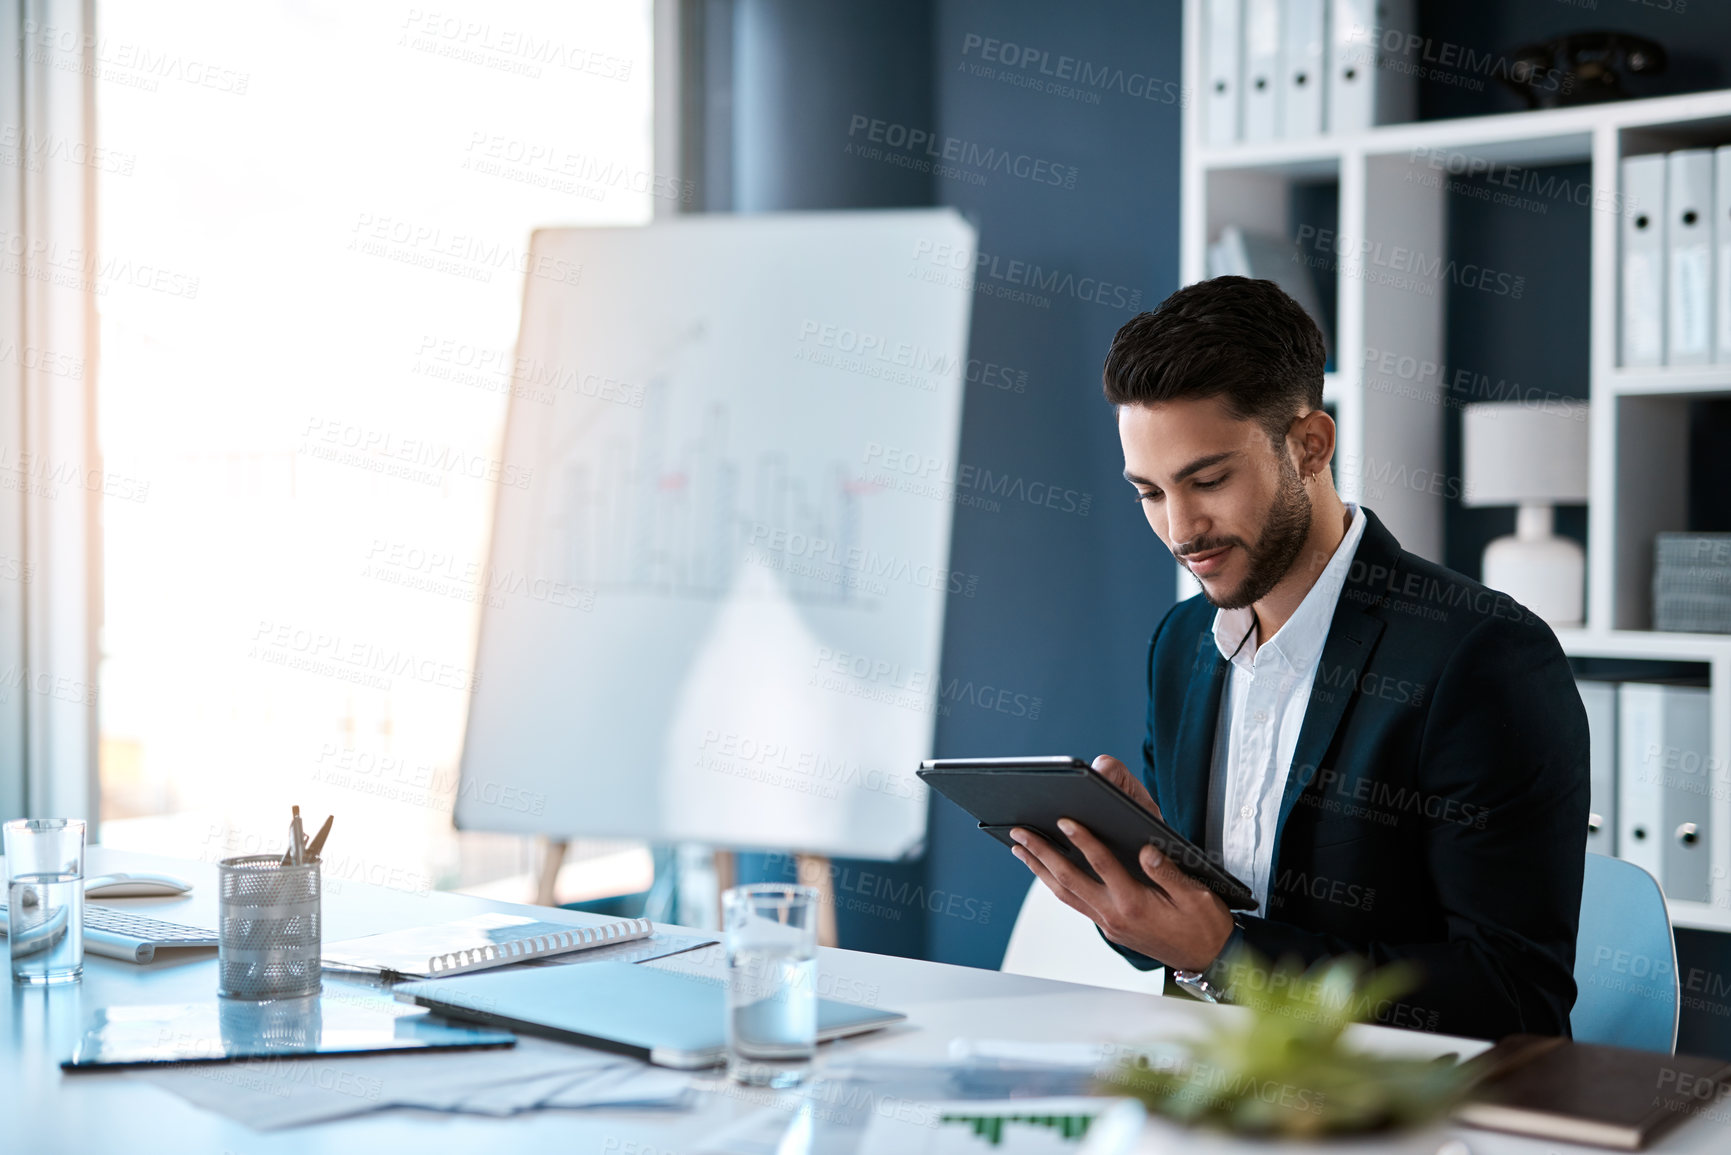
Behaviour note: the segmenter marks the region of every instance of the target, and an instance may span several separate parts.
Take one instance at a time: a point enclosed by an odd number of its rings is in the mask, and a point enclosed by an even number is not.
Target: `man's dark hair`
[[[1304,310],[1272,281],[1224,276],[1191,284],[1170,295],[1155,310],[1137,315],[1118,330],[1103,365],[1104,396],[1114,405],[1151,405],[1181,399],[1220,397],[1234,417],[1260,422],[1278,447],[1296,415],[1322,406],[1325,353],[1321,331]]]

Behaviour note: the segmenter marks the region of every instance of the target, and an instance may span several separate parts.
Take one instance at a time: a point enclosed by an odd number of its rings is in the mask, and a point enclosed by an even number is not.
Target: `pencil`
[[[315,835],[307,849],[305,858],[310,859],[317,859],[334,822],[334,815],[328,817]]]

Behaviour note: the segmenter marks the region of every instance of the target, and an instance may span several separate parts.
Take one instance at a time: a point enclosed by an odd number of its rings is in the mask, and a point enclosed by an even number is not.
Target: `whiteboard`
[[[945,600],[963,579],[948,567],[975,246],[973,229],[949,209],[696,218],[638,227],[540,230],[533,239],[505,438],[455,816],[461,828],[676,841],[887,859],[916,851],[924,836],[927,791],[912,772],[930,752],[940,697],[939,662]]]

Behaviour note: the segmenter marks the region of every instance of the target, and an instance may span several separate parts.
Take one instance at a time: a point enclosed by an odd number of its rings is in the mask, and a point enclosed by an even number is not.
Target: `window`
[[[650,0],[486,2],[419,7],[315,2],[264,6],[178,0],[99,7],[96,98],[103,165],[99,189],[100,437],[106,470],[100,728],[103,839],[108,845],[212,858],[282,844],[292,803],[314,824],[334,813],[326,879],[364,879],[410,890],[467,885],[525,869],[522,839],[455,833],[450,820],[480,602],[489,596],[485,543],[495,487],[508,472],[499,450],[531,229],[548,224],[642,224],[672,184],[652,173]],[[641,852],[613,858],[624,890],[640,884]]]

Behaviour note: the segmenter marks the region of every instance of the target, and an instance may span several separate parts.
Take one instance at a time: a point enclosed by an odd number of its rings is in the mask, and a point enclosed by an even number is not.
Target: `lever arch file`
[[[1621,365],[1625,367],[1652,367],[1664,364],[1665,239],[1667,158],[1663,154],[1628,157],[1622,161],[1621,182],[1622,205],[1621,224],[1620,313]]]
[[[1691,365],[1709,363],[1713,358],[1712,322],[1713,262],[1714,151],[1710,149],[1687,149],[1670,153],[1667,159],[1667,316],[1666,365]]]

